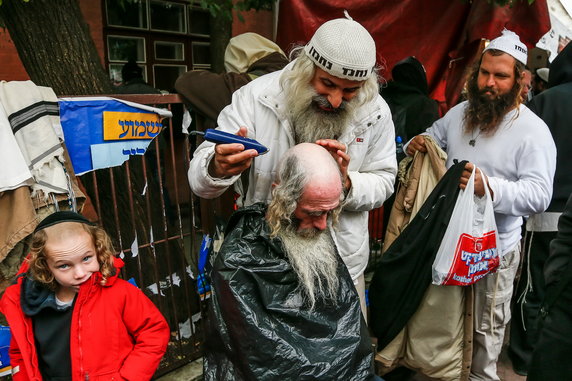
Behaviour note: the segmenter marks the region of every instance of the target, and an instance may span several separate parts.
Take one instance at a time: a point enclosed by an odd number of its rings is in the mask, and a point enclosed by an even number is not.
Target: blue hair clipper
[[[197,131],[191,131],[191,135],[192,134],[203,136],[205,140],[218,144],[226,144],[237,143],[242,144],[245,148],[245,150],[251,149],[255,149],[259,155],[263,155],[269,151],[269,149],[257,141],[253,139],[247,138],[219,130],[211,129],[206,129],[205,132]]]

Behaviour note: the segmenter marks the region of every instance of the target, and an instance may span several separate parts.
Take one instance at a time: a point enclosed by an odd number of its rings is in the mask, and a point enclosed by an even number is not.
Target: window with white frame
[[[177,76],[190,69],[210,69],[210,20],[208,11],[194,5],[187,0],[133,0],[127,1],[105,0],[105,24],[104,29],[106,48],[106,59],[110,77],[115,82],[121,81],[121,68],[130,59],[135,59],[143,71],[144,77],[150,84],[163,90],[171,90]]]

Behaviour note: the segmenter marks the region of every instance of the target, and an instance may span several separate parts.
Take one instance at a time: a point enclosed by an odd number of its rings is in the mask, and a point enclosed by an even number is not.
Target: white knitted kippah
[[[341,18],[328,21],[320,26],[304,49],[306,53],[317,66],[336,77],[345,79],[361,81],[365,80],[372,74],[376,61],[376,47],[373,38],[363,26],[350,18]]]
[[[537,76],[541,78],[544,82],[548,82],[549,76],[549,68],[538,68],[536,72]]]
[[[502,35],[492,40],[484,50],[483,53],[488,50],[493,49],[502,51],[509,54],[517,60],[526,65],[527,61],[527,49],[526,45],[521,42],[519,36],[510,30],[505,29],[502,31]]]

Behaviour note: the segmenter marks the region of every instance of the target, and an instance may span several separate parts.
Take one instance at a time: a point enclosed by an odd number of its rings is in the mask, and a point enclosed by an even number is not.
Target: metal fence
[[[93,207],[93,213],[112,238],[116,248],[125,263],[121,276],[126,280],[132,279],[154,302],[166,318],[171,328],[171,337],[168,349],[155,376],[159,376],[184,365],[202,355],[203,334],[206,315],[206,301],[201,301],[197,288],[198,268],[198,254],[203,234],[214,231],[216,220],[226,221],[233,211],[233,195],[231,191],[214,200],[200,200],[193,195],[188,185],[187,174],[191,154],[195,146],[194,141],[181,132],[182,104],[177,94],[164,95],[113,95],[113,97],[158,107],[166,107],[174,113],[173,118],[164,122],[165,128],[153,141],[144,155],[132,157],[120,167],[98,170],[82,175],[79,179],[91,201],[85,208]],[[370,262],[375,265],[381,245],[383,225],[381,208],[370,213]],[[200,116],[194,115],[194,128],[201,128]]]
[[[83,175],[79,179],[91,201],[85,208],[90,209],[112,238],[116,249],[126,265],[122,271],[122,278],[135,282],[154,302],[166,318],[171,329],[171,337],[167,351],[155,376],[160,376],[201,356],[203,314],[204,306],[197,292],[197,257],[203,230],[199,226],[198,200],[194,198],[188,185],[187,172],[190,155],[190,145],[187,136],[181,133],[181,101],[177,95],[114,95],[114,97],[157,107],[166,107],[174,113],[173,119],[164,121],[165,128],[151,143],[145,155],[133,156],[120,167],[97,170]]]

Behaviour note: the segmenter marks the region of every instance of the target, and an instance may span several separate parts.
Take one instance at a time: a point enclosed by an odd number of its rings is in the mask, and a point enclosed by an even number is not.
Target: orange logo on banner
[[[163,127],[160,119],[158,115],[153,113],[139,113],[125,112],[103,111],[103,141],[129,140],[140,139],[148,140],[152,139],[159,134]]]

